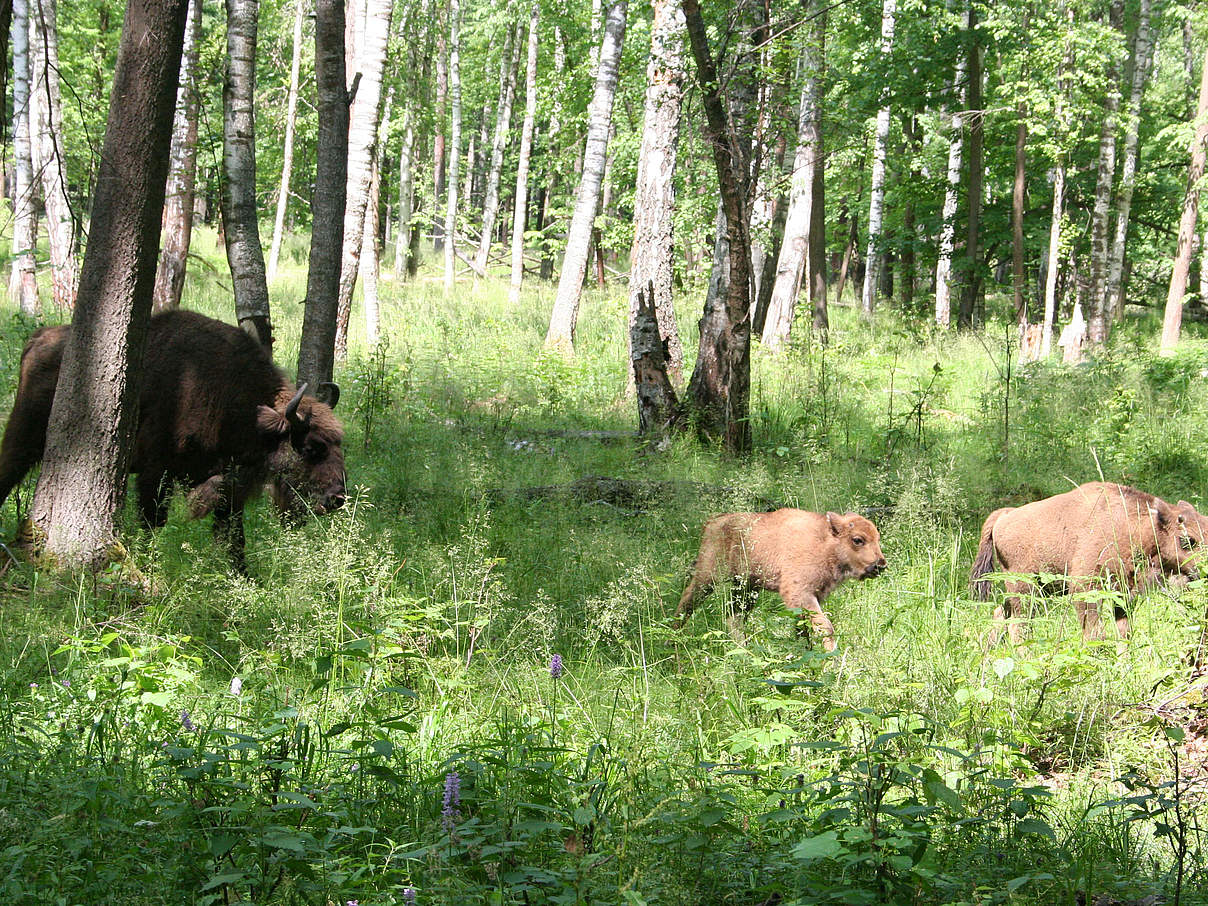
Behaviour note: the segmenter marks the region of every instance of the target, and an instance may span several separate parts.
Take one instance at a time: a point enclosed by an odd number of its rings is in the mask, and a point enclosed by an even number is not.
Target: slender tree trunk
[[[558,172],[556,167],[551,166],[548,171],[548,177],[541,194],[539,206],[540,214],[540,228],[542,232],[541,249],[540,278],[547,281],[552,279],[554,264],[554,253],[548,232],[553,219],[549,215],[558,183]],[[561,129],[562,105],[560,92],[555,92],[548,132],[547,153],[552,159],[556,159]],[[555,84],[562,84],[566,73],[566,50],[560,27],[554,25],[554,72]]]
[[[162,249],[153,296],[153,310],[159,312],[178,308],[182,297],[193,225],[197,146],[200,99],[197,88],[201,30],[202,0],[189,0],[189,16],[184,39],[177,103],[174,118],[168,178],[162,224]]]
[[[1053,198],[1046,272],[1044,310],[1041,341],[1041,358],[1047,358],[1051,352],[1053,331],[1057,310],[1057,288],[1060,265],[1061,235],[1063,216],[1066,170],[1066,154],[1064,146],[1069,139],[1070,121],[1065,99],[1068,73],[1072,70],[1074,61],[1072,33],[1074,22],[1074,11],[1072,6],[1065,8],[1066,30],[1065,50],[1057,82],[1058,96],[1055,113],[1058,140],[1061,145],[1054,171]]]
[[[409,257],[411,241],[414,187],[413,177],[415,138],[414,116],[409,106],[403,113],[403,135],[399,155],[399,174],[398,213],[395,239],[394,268],[395,279],[402,280],[414,274]]]
[[[813,170],[813,199],[811,203],[811,222],[806,266],[812,310],[812,326],[823,342],[827,341],[829,326],[827,290],[827,272],[824,138],[822,132],[822,119],[819,113],[817,125],[818,158]],[[825,74],[825,52],[824,39],[826,23],[826,17],[824,9],[816,17],[816,35],[821,71],[820,80]]]
[[[136,418],[142,363],[151,305],[177,83],[188,0],[131,0],[126,11],[91,219],[91,227],[70,338],[66,343],[47,431],[43,466],[34,497],[31,521],[49,556],[59,564],[98,568],[114,557],[117,515],[122,504]]]
[[[916,265],[916,252],[917,230],[914,194],[907,191],[903,204],[901,255],[902,272],[900,282],[902,312],[914,315],[914,293],[917,280]],[[921,149],[920,132],[918,125],[918,111],[912,109],[903,116],[902,126],[905,154],[910,162],[907,171],[907,179],[911,185],[916,185],[922,180],[916,164]]]
[[[1024,242],[1023,220],[1026,191],[1026,156],[1027,130],[1026,109],[1022,102],[1017,107],[1017,117],[1015,155],[1015,167],[1012,202],[1012,262],[1015,318],[1022,332],[1028,325],[1027,299],[1025,281]]]
[[[316,0],[315,35],[315,75],[318,103],[318,137],[316,147],[316,175],[311,204],[312,222],[307,291],[297,370],[298,381],[316,386],[332,380],[346,199],[349,126],[349,113],[345,59],[345,12],[343,0]]]
[[[394,0],[365,0],[363,39],[356,62],[359,79],[349,112],[347,180],[347,200],[344,215],[343,245],[340,271],[335,352],[337,360],[346,357],[353,294],[357,280],[370,184],[372,177],[382,111],[382,76]]]
[[[517,167],[517,176],[513,215],[511,249],[511,270],[509,294],[509,303],[518,304],[523,281],[524,263],[523,259],[525,224],[528,201],[528,183],[536,115],[537,91],[537,70],[540,5],[534,0],[531,9],[528,33],[526,67],[526,102]]]
[[[299,90],[303,20],[306,0],[297,0],[294,25],[290,77],[287,105],[286,127],[283,149],[283,162],[267,271],[267,281],[274,281],[277,271],[284,228],[285,215],[287,210],[293,157],[297,102]]]
[[[256,197],[254,104],[256,51],[259,0],[226,0],[227,18],[227,64],[223,95],[223,161],[225,177],[223,182],[222,211],[226,250],[234,288],[236,317],[240,326],[271,352],[273,342],[263,250],[260,243]]]
[[[1204,58],[1197,109],[1195,138],[1192,147],[1187,186],[1180,224],[1175,257],[1165,310],[1160,352],[1164,356],[1173,355],[1179,339],[1191,255],[1192,241],[1196,229],[1200,183],[1204,174],[1206,154],[1208,150],[1208,52]]]
[[[434,159],[433,230],[433,244],[435,252],[442,253],[444,248],[443,222],[437,214],[446,190],[446,111],[448,100],[448,47],[444,24],[438,11],[433,29],[436,33],[436,89],[434,113],[437,124],[433,154]],[[441,1],[436,9],[447,12],[447,3]]]
[[[455,234],[458,194],[458,174],[461,134],[461,94],[459,54],[460,50],[460,0],[450,0],[449,67],[450,125],[450,136],[447,201],[444,225],[445,242],[444,255],[444,285],[446,292],[451,292],[455,282]]]
[[[958,56],[952,85],[953,91],[950,110],[941,113],[941,119],[946,119],[949,138],[945,191],[936,270],[935,313],[936,324],[947,329],[951,324],[952,262],[955,246],[956,219],[959,200],[963,131],[959,106],[968,60],[967,54],[962,52]],[[964,24],[966,37],[971,38],[971,25],[967,13]]]
[[[1150,33],[1151,0],[1140,0],[1137,29],[1134,47],[1134,63],[1130,99],[1125,115],[1125,131],[1123,163],[1117,192],[1115,233],[1110,252],[1106,283],[1105,318],[1122,318],[1124,311],[1123,296],[1121,290],[1125,248],[1135,183],[1139,150],[1139,130],[1141,105],[1152,59],[1153,46]]]
[[[618,79],[618,69],[626,24],[627,0],[611,0],[607,13],[595,81],[595,88],[589,112],[588,132],[582,173],[564,255],[557,293],[545,342],[546,348],[557,348],[569,354],[572,350],[583,281],[586,270],[592,229],[598,205],[606,158],[612,107]]]
[[[814,210],[817,171],[825,165],[821,143],[821,90],[822,49],[815,30],[802,44],[800,67],[802,82],[793,172],[785,223],[785,231],[778,258],[767,317],[764,322],[762,343],[770,349],[779,349],[789,339],[795,308],[807,262],[817,268],[810,255],[813,232],[817,225]],[[811,0],[806,13],[816,15],[820,0]],[[812,280],[810,286],[812,297],[816,289]],[[825,306],[821,316],[825,318]]]
[[[728,252],[728,285],[723,307],[714,313],[707,308],[702,320],[698,359],[688,390],[698,430],[703,436],[720,438],[731,453],[750,449],[749,401],[750,385],[750,245],[745,184],[750,175],[740,141],[740,130],[732,126],[721,91],[721,84],[697,0],[681,0],[706,117],[705,136],[713,152],[727,234]]]
[[[379,337],[380,307],[378,291],[379,259],[377,240],[379,229],[380,169],[380,149],[374,153],[371,169],[371,177],[362,233],[361,268],[363,287],[363,306],[365,318],[367,343],[371,348],[377,344]],[[383,139],[387,130],[383,129]]]
[[[841,299],[859,242],[858,227],[858,214],[854,208],[851,212],[848,238],[842,258],[839,276],[837,282],[835,297],[837,301]]]
[[[969,131],[969,171],[967,195],[968,207],[966,250],[966,269],[961,302],[958,312],[958,326],[964,328],[972,327],[974,309],[980,290],[982,261],[981,256],[980,220],[984,179],[984,117],[982,93],[983,70],[974,9],[970,3],[967,17],[969,28],[966,69],[968,74],[967,103],[967,124]]]
[[[1090,311],[1088,321],[1088,340],[1097,347],[1106,343],[1110,329],[1110,318],[1106,300],[1109,247],[1109,225],[1113,182],[1115,178],[1117,133],[1119,125],[1118,113],[1120,100],[1118,63],[1113,59],[1107,67],[1105,80],[1107,88],[1099,147],[1098,166],[1091,226],[1090,294]],[[1108,19],[1113,30],[1118,31],[1122,28],[1123,0],[1112,0]]]
[[[57,15],[57,0],[33,0],[30,9],[32,70],[31,75],[31,96],[34,115],[31,146],[36,169],[40,177],[45,212],[52,273],[52,288],[55,305],[61,311],[71,310],[77,290],[77,265],[74,238],[74,221],[66,187],[66,166],[61,143],[63,129],[60,93]]]
[[[642,137],[634,199],[634,239],[631,253],[629,322],[631,337],[641,330],[638,324],[641,306],[648,305],[654,315],[662,348],[661,356],[673,384],[682,380],[683,352],[675,318],[672,289],[674,245],[675,173],[686,68],[683,52],[684,18],[677,0],[654,0]],[[633,349],[633,366],[636,370],[638,351]]]
[[[509,35],[501,71],[501,88],[484,197],[481,238],[475,261],[478,270],[485,272],[499,208],[499,189],[504,153],[508,139],[517,75],[518,54],[517,47],[519,41],[518,26],[509,29]]]
[[[15,181],[13,196],[14,211],[13,228],[13,259],[9,292],[23,314],[32,315],[39,311],[35,256],[37,236],[37,224],[34,203],[34,174],[31,144],[32,131],[30,93],[31,80],[29,46],[29,0],[12,0],[13,90],[14,115],[13,122]]]
[[[882,255],[881,250],[884,207],[887,143],[890,123],[890,110],[887,100],[878,112],[874,144],[869,216],[868,239],[865,278],[862,296],[862,309],[865,314],[873,313],[880,290]],[[883,0],[880,51],[882,57],[888,57],[892,51],[896,12],[896,0]]]

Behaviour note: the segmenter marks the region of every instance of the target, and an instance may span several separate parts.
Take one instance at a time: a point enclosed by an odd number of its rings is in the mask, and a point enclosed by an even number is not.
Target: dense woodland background
[[[987,646],[991,605],[972,600],[967,577],[984,515],[1101,477],[1207,507],[1208,233],[1196,219],[1208,124],[1208,22],[1198,4],[909,2],[527,5],[451,0],[350,2],[341,43],[330,1],[193,3],[185,33],[154,306],[197,309],[255,332],[291,375],[340,380],[351,500],[338,514],[287,527],[263,504],[249,512],[249,575],[240,575],[179,498],[165,529],[147,534],[130,511],[117,513],[123,557],[99,571],[62,572],[7,558],[0,584],[0,887],[12,903],[1097,903],[1208,903],[1203,582],[1099,597],[1134,611],[1133,638],[1083,643],[1068,599],[1036,595],[1026,641]],[[8,47],[4,232],[14,310],[0,322],[0,363],[11,399],[23,342],[35,325],[70,320],[97,192],[124,10],[103,0],[0,3]],[[802,643],[775,595],[763,595],[741,640],[726,630],[730,591],[718,591],[681,633],[668,628],[704,520],[716,512],[783,506],[864,512],[879,524],[890,569],[881,579],[842,586],[828,602],[840,649],[829,656]],[[30,517],[33,479],[0,510],[8,527]]]

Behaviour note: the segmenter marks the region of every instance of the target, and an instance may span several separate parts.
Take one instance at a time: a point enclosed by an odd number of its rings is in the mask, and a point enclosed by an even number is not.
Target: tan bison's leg
[[[781,584],[781,594],[786,606],[799,616],[804,615],[808,616],[813,629],[822,637],[824,651],[831,652],[836,648],[834,627],[815,595],[800,585],[786,581]]]
[[[1004,625],[1011,642],[1017,644],[1023,641],[1025,629],[1024,625],[1027,597],[1031,589],[1031,583],[1020,580],[1010,580],[1005,583],[1003,604],[994,611],[995,627],[992,633],[991,644],[997,643]]]
[[[1128,614],[1123,607],[1118,606],[1114,608],[1116,625],[1121,639],[1128,639],[1130,632],[1130,623]]]
[[[1089,601],[1077,596],[1091,589],[1092,583],[1082,580],[1072,580],[1069,584],[1069,593],[1074,596],[1075,610],[1084,640],[1089,641],[1095,641],[1104,639],[1103,625],[1100,617],[1098,601]]]

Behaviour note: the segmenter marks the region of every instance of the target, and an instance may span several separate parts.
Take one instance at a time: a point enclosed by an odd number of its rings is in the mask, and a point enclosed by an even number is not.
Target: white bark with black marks
[[[865,314],[870,314],[874,311],[877,297],[880,291],[883,256],[880,246],[884,212],[886,161],[888,136],[890,121],[890,110],[886,102],[878,111],[874,142],[865,279],[862,295],[862,309]],[[892,51],[896,17],[896,0],[883,0],[880,53],[886,59]]]
[[[537,94],[537,69],[539,38],[539,3],[533,2],[531,10],[528,31],[526,66],[526,102],[517,167],[517,176],[513,215],[511,249],[511,271],[509,293],[509,303],[518,304],[523,281],[524,265],[524,239],[528,201],[528,183],[536,116]]]
[[[446,292],[452,291],[455,283],[456,269],[455,232],[457,215],[459,166],[462,118],[460,72],[460,0],[450,0],[449,63],[448,67],[450,116],[449,164],[447,174],[447,199],[444,224],[445,245],[444,252],[444,285]]]
[[[627,0],[612,0],[607,11],[595,80],[595,87],[589,111],[588,132],[584,151],[582,172],[559,278],[558,289],[545,342],[546,348],[555,348],[567,353],[572,352],[584,276],[586,272],[593,225],[597,211],[606,161],[612,110],[618,79],[619,64],[626,26]]]
[[[1090,311],[1088,319],[1088,339],[1096,347],[1106,343],[1110,327],[1110,320],[1106,297],[1109,248],[1109,226],[1112,192],[1115,175],[1120,96],[1117,62],[1113,59],[1106,68],[1105,78],[1108,93],[1104,103],[1099,146],[1096,185],[1091,222],[1090,299]],[[1112,0],[1109,13],[1109,23],[1115,31],[1121,30],[1123,14],[1123,0]]]
[[[517,77],[517,62],[518,26],[510,27],[503,61],[501,65],[501,87],[486,183],[483,211],[481,237],[475,260],[476,270],[485,272],[499,208],[499,188],[505,150],[508,138]]]
[[[39,311],[35,256],[37,236],[37,222],[34,204],[34,173],[31,143],[30,65],[29,42],[29,0],[13,0],[10,36],[13,52],[13,120],[12,129],[14,153],[15,184],[13,188],[13,217],[12,268],[9,287],[10,294],[23,314],[32,315]]]

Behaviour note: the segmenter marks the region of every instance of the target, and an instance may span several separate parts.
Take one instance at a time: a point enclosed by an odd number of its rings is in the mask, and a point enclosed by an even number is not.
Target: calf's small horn
[[[284,411],[284,415],[288,422],[295,427],[303,427],[304,423],[297,415],[298,406],[303,396],[307,391],[309,384],[304,382],[287,405]]]

